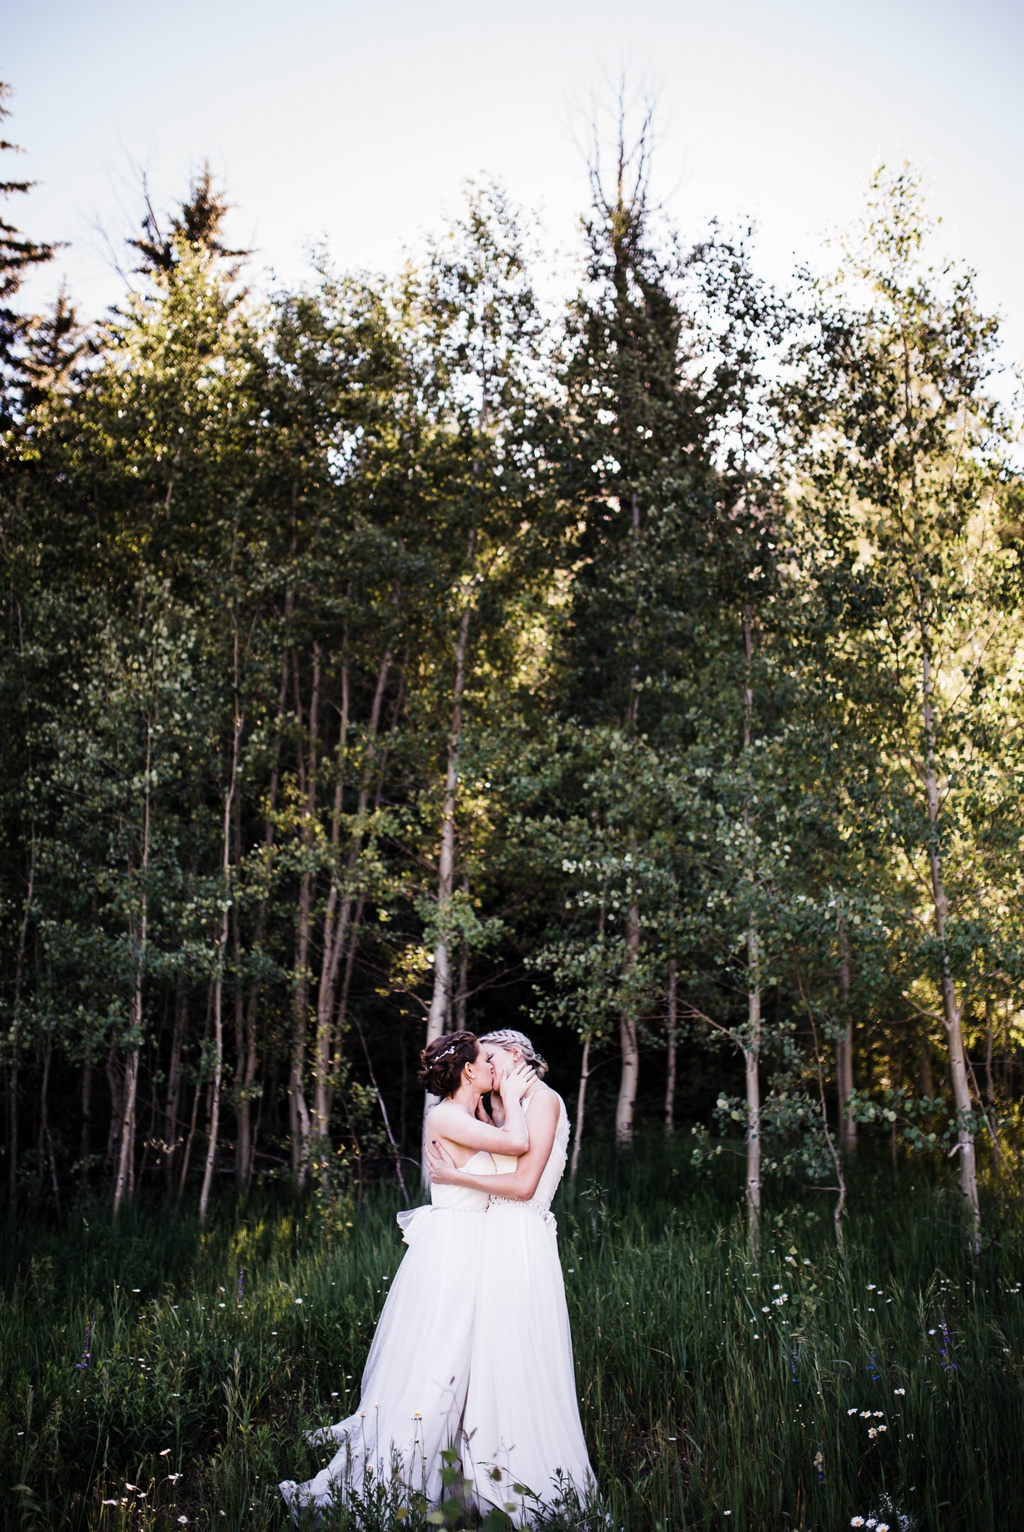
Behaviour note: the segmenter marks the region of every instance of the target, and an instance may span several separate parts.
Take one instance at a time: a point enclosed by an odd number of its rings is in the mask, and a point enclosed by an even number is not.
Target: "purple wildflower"
[[[75,1370],[85,1370],[89,1369],[91,1354],[90,1347],[92,1330],[94,1321],[94,1314],[90,1314],[86,1327],[83,1345],[82,1358],[78,1363],[74,1364]]]
[[[940,1322],[940,1327],[942,1334],[942,1340],[940,1344],[940,1365],[943,1370],[957,1370],[957,1365],[948,1359],[951,1349],[951,1344],[946,1322]]]

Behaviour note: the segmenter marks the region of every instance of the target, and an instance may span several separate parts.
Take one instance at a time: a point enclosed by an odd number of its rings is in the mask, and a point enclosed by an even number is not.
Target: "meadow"
[[[969,1256],[947,1167],[863,1162],[853,1168],[844,1264],[835,1247],[828,1194],[778,1182],[767,1197],[761,1255],[747,1246],[740,1161],[726,1153],[695,1171],[685,1137],[670,1146],[652,1134],[625,1157],[593,1144],[575,1187],[563,1187],[556,1204],[584,1423],[610,1526],[640,1532],[677,1528],[816,1532],[875,1523],[895,1529],[1006,1529],[1024,1500],[1024,1228],[1016,1205],[989,1192],[986,1247],[978,1260]],[[106,1203],[80,1203],[59,1227],[40,1218],[9,1229],[0,1254],[0,1473],[3,1529],[285,1528],[276,1481],[313,1473],[325,1456],[302,1442],[302,1431],[354,1408],[365,1349],[403,1247],[394,1220],[398,1197],[379,1187],[356,1204],[344,1187],[297,1209],[282,1187],[267,1187],[243,1205],[224,1196],[200,1235],[193,1207],[141,1198],[111,1227]],[[439,1515],[385,1496],[361,1518],[372,1529],[439,1525]]]

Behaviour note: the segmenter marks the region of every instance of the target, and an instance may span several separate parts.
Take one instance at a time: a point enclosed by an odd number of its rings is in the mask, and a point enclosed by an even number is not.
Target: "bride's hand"
[[[499,1089],[503,1101],[516,1100],[520,1102],[532,1083],[534,1078],[532,1070],[521,1062],[504,1074],[500,1082]]]
[[[437,1184],[451,1184],[451,1173],[458,1170],[454,1161],[438,1140],[433,1140],[427,1147],[426,1151],[427,1165],[431,1181]]]

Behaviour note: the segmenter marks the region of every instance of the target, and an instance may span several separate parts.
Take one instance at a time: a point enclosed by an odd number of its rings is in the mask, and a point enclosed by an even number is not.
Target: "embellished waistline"
[[[506,1209],[512,1208],[528,1210],[545,1223],[554,1226],[556,1222],[554,1215],[547,1209],[538,1204],[520,1199],[506,1197],[491,1193],[489,1200],[489,1210]]]

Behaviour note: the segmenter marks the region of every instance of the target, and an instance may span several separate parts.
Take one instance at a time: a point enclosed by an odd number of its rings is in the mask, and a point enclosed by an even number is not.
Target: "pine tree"
[[[16,226],[0,216],[0,431],[8,429],[18,411],[18,386],[22,379],[21,350],[30,320],[12,307],[27,270],[52,260],[57,245],[37,242],[22,234]],[[19,179],[2,179],[0,183],[0,196],[7,198],[28,192],[34,183]],[[11,93],[11,87],[0,80],[0,124],[12,114],[5,104]],[[20,153],[19,145],[0,137],[0,152]]]

